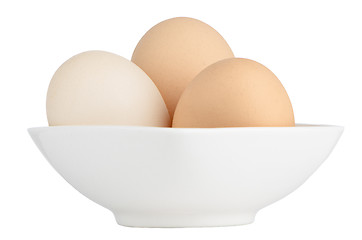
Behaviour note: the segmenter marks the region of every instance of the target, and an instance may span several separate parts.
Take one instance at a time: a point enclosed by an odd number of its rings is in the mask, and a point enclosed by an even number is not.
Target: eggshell
[[[62,65],[55,73],[50,83],[47,96],[47,105],[46,105],[48,121],[50,126],[63,125],[137,125],[165,127],[170,126],[170,118],[165,104],[157,88],[149,77],[136,65],[123,57],[111,53],[100,51],[89,51],[77,55],[71,58]]]
[[[209,65],[223,59],[232,57],[234,56],[228,44],[218,32],[208,25],[198,20],[184,17],[180,17],[167,20],[160,23],[151,28],[142,38],[135,49],[131,60],[144,70],[156,84],[160,91],[164,99],[171,117],[171,119],[180,96],[187,85],[199,72]]]
[[[209,66],[196,76],[183,93],[180,99],[176,109],[173,121],[173,127],[196,128],[235,127],[284,127],[295,126],[294,117],[292,106],[286,91],[276,76],[268,69],[259,63],[248,59],[233,58],[220,61]]]

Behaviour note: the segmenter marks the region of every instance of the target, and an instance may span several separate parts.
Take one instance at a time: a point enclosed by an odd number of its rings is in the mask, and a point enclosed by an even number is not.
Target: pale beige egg
[[[286,91],[279,80],[271,71],[261,64],[248,59],[232,58],[217,62],[208,67],[198,74],[185,90],[182,95],[177,105],[173,120],[173,127],[192,128],[238,127],[288,127],[295,126],[293,110],[291,103]]]
[[[132,61],[145,71],[155,83],[162,95],[164,99],[172,120],[172,118],[179,98],[189,82],[202,70],[209,65],[225,58],[230,58],[234,56],[229,46],[222,36],[214,29],[205,23],[195,19],[183,17],[169,19],[162,22],[151,28],[142,38],[135,49],[132,57]]]
[[[170,118],[165,104],[159,91],[153,82],[140,68],[130,61],[118,55],[102,51],[90,51],[76,55],[68,60],[57,70],[52,79],[48,89],[46,106],[48,121],[50,126],[64,125],[136,125],[166,127],[170,127]]]

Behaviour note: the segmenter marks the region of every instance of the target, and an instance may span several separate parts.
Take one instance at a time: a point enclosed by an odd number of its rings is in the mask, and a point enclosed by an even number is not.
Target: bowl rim
[[[34,132],[53,129],[53,130],[68,129],[116,129],[123,130],[130,130],[132,129],[136,131],[144,130],[145,131],[153,131],[182,132],[214,132],[227,131],[225,132],[234,131],[289,131],[300,131],[309,130],[332,129],[337,130],[344,131],[344,126],[335,125],[319,124],[310,124],[298,123],[292,127],[231,127],[209,128],[179,128],[165,127],[143,126],[115,125],[71,125],[53,126],[33,127],[27,129],[29,133]]]

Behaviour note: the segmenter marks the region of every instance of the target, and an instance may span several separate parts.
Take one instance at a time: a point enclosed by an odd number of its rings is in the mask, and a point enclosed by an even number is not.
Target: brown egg
[[[171,119],[180,96],[187,85],[199,72],[209,65],[223,59],[230,58],[234,56],[230,48],[227,43],[219,33],[208,25],[198,20],[190,18],[180,17],[167,20],[160,23],[151,28],[142,38],[135,49],[132,57],[132,61],[145,71],[154,82],[160,91],[164,99],[171,117]]]
[[[234,58],[220,61],[211,65],[198,74],[185,90],[182,95],[176,108],[173,120],[173,127],[184,128],[204,128],[227,127],[284,127],[295,126],[293,110],[290,100],[284,88],[279,80],[271,71],[261,64],[248,59]]]

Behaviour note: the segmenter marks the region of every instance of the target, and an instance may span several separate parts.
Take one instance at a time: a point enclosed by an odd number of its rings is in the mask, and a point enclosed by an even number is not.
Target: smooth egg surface
[[[195,19],[183,17],[179,17],[163,21],[150,29],[141,39],[135,49],[132,57],[132,61],[145,71],[155,83],[164,99],[172,120],[176,105],[183,91],[191,80],[202,70],[209,65],[223,59],[230,58],[234,56],[232,51],[227,43],[221,35],[214,29],[205,23]]]
[[[177,105],[173,120],[173,127],[184,128],[205,128],[228,127],[288,127],[295,126],[293,110],[288,94],[279,80],[268,68],[257,62],[248,59],[236,58],[232,58],[217,62],[208,67],[198,74],[185,90],[182,95]]]
[[[153,82],[142,69],[130,61],[118,55],[102,51],[88,51],[77,55],[71,58],[61,65],[54,75],[51,81],[48,89],[46,106],[48,121],[50,126],[66,125],[136,125],[166,127],[170,127],[170,118],[165,104],[159,91]]]

